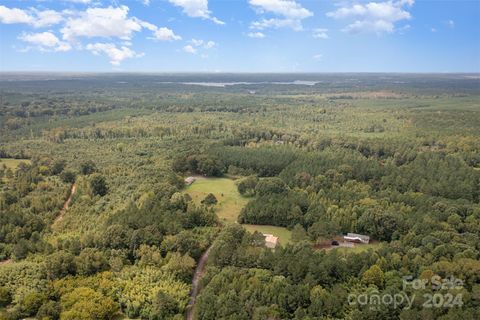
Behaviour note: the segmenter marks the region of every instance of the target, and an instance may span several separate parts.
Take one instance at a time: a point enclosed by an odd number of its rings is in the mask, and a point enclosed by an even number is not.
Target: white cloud
[[[130,48],[132,44],[131,40],[134,34],[143,30],[150,30],[153,34],[152,39],[164,41],[178,40],[182,38],[167,27],[160,27],[129,15],[129,10],[128,6],[111,7],[90,7],[83,10],[67,9],[62,11],[48,10],[9,8],[0,4],[0,23],[7,24],[26,24],[37,28],[60,25],[59,31],[62,35],[62,41],[51,31],[35,33],[22,33],[18,38],[30,45],[22,51],[27,51],[35,48],[41,51],[69,51],[74,47],[78,49],[85,48],[95,54],[106,54],[113,65],[117,65],[127,58],[142,56]],[[108,43],[98,42],[89,44],[85,47],[82,43],[83,38],[109,38]],[[88,4],[94,2],[89,0],[62,0],[65,1]],[[207,49],[216,45],[213,41],[203,44]]]
[[[64,20],[63,15],[59,12],[52,10],[46,10],[42,11],[34,10],[35,14],[36,14],[37,18],[33,25],[36,27],[42,27],[54,25],[59,23],[63,21]]]
[[[171,29],[165,27],[161,27],[154,31],[154,35],[155,39],[159,40],[164,41],[181,40],[182,38],[174,33]]]
[[[357,20],[344,28],[343,31],[350,33],[370,32],[383,33],[383,32],[392,33],[394,30],[394,24],[390,22],[383,20],[376,20],[372,21],[364,20]]]
[[[182,7],[184,13],[191,17],[194,17],[209,18],[210,14],[210,12],[208,9],[208,0],[169,0],[170,2],[176,6]]]
[[[134,17],[133,19],[137,21],[142,27],[147,29],[151,31],[155,31],[159,28],[153,24],[149,23],[150,22],[143,21]]]
[[[448,27],[453,28],[455,27],[455,22],[452,20],[447,20],[446,23]]]
[[[323,39],[327,39],[329,38],[328,33],[328,29],[324,28],[317,28],[313,30],[313,36],[314,38]]]
[[[2,5],[1,7],[0,5],[0,22],[6,24],[11,24],[22,23],[31,24],[34,18],[31,16],[25,11],[21,9],[15,8],[8,8]]]
[[[108,56],[111,64],[116,66],[120,64],[124,59],[144,56],[140,54],[125,46],[117,48],[115,44],[111,43],[95,43],[93,44],[87,44],[86,49],[90,51],[96,55],[104,54]]]
[[[216,24],[222,25],[226,23],[211,15],[211,11],[208,8],[208,0],[169,0],[170,3],[183,9],[183,11],[187,16],[192,17],[207,19],[211,20]]]
[[[216,45],[217,44],[213,41],[209,41],[205,43],[204,46],[205,49],[209,49],[215,47]]]
[[[315,60],[319,61],[322,60],[323,56],[322,54],[315,54],[312,58]]]
[[[306,9],[296,2],[292,0],[250,0],[249,3],[261,11],[268,12],[283,16],[287,18],[296,19],[303,19],[308,17],[313,16],[313,13]]]
[[[271,18],[267,19],[265,18],[259,21],[252,22],[250,28],[262,30],[266,28],[272,28],[288,27],[294,30],[302,30],[302,25],[301,21],[306,18],[313,16],[312,12],[302,6],[294,0],[249,0],[249,4],[253,6],[259,14],[271,14],[279,16],[281,18]]]
[[[437,32],[437,29],[433,27],[431,29],[432,34],[433,33]]]
[[[196,54],[197,53],[197,49],[195,48],[191,45],[187,45],[183,47],[183,50],[188,53],[192,54]]]
[[[60,23],[63,19],[62,13],[52,10],[46,10],[42,11],[34,9],[28,9],[10,8],[0,5],[0,23],[9,24],[27,24],[32,26],[36,28],[45,27],[53,25]]]
[[[225,22],[215,17],[210,17],[210,20],[216,24],[219,25],[225,25]]]
[[[154,25],[146,23],[134,17],[132,18],[128,18],[129,7],[125,6],[114,8],[115,7],[100,8],[89,8],[85,11],[80,13],[77,17],[69,18],[61,30],[64,40],[73,41],[79,37],[117,37],[124,40],[128,40],[131,39],[133,33],[140,31],[144,27],[150,27]]]
[[[203,40],[192,39],[191,41],[192,45],[197,46],[201,46],[204,42]]]
[[[216,43],[213,41],[206,41],[199,39],[192,39],[190,42],[193,47],[203,47],[204,49],[208,49],[212,48],[216,46]]]
[[[71,13],[71,15],[66,21],[61,31],[64,39],[73,42],[77,41],[80,37],[94,38],[92,37],[114,38],[118,38],[122,40],[130,40],[135,32],[140,32],[143,28],[152,31],[154,35],[154,39],[161,40],[178,40],[182,38],[175,34],[172,30],[165,27],[159,28],[155,25],[137,18],[128,16],[129,9],[127,6],[111,7],[103,8],[89,8],[84,11]]]
[[[190,39],[190,44],[186,45],[183,47],[183,51],[187,52],[188,53],[195,54],[200,50],[207,50],[213,48],[217,45],[214,41],[207,41],[199,39],[192,39],[191,41]],[[206,56],[206,54],[202,54],[202,56]]]
[[[265,38],[265,34],[261,32],[251,32],[247,34],[248,37],[253,38],[262,39],[260,38]]]
[[[62,51],[62,52],[71,50],[71,46],[69,43],[61,41],[51,32],[42,32],[40,33],[24,33],[20,35],[19,39],[23,41],[36,46],[39,50],[44,51]]]
[[[345,27],[343,31],[354,33],[365,32],[386,33],[391,33],[395,31],[395,23],[396,23],[402,20],[407,20],[411,18],[411,14],[404,8],[414,5],[414,0],[399,0],[395,1],[391,0],[390,1],[378,2],[371,2],[364,4],[355,4],[342,7],[334,11],[327,13],[327,16],[336,19],[353,19],[354,21]]]
[[[290,19],[284,19],[272,18],[270,19],[264,19],[257,21],[253,21],[250,26],[251,29],[262,30],[270,28],[280,28],[287,27],[297,31],[299,31],[303,29],[302,25],[300,20]]]

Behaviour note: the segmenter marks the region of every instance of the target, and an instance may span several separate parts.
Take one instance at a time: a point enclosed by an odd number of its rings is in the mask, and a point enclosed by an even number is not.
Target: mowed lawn
[[[372,242],[368,244],[355,244],[355,246],[350,248],[344,247],[338,247],[332,248],[332,250],[336,250],[340,253],[343,254],[356,253],[360,253],[366,251],[370,249],[375,250],[373,251],[380,249],[383,245],[383,243],[379,242]]]
[[[218,201],[218,202],[215,206],[215,210],[219,218],[222,222],[235,223],[239,214],[248,201],[248,199],[241,196],[238,191],[234,181],[227,178],[214,178],[196,177],[197,180],[192,184],[186,188],[186,192],[191,196],[194,201],[198,204],[210,193],[214,194]]]
[[[264,225],[255,225],[245,224],[243,225],[242,225],[246,230],[252,233],[256,231],[266,234],[273,234],[273,235],[278,237],[279,241],[282,246],[287,244],[291,242],[291,231],[283,227]]]
[[[196,177],[197,180],[191,185],[186,187],[186,191],[192,198],[196,204],[200,204],[203,199],[210,193],[214,194],[218,201],[217,205],[215,205],[215,211],[221,221],[227,223],[237,223],[237,218],[244,206],[248,203],[249,199],[240,195],[235,184],[234,180],[227,178],[216,178]],[[263,225],[253,225],[245,224],[244,226],[248,232],[260,231],[261,233],[272,234],[278,237],[281,245],[285,245],[291,241],[291,232],[287,229],[282,227]]]

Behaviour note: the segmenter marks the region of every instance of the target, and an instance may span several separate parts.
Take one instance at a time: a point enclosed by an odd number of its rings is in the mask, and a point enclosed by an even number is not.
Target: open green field
[[[22,159],[4,158],[0,158],[0,170],[3,170],[4,166],[5,166],[7,170],[9,169],[13,172],[15,172],[16,168],[18,167],[20,163],[23,163],[30,164],[31,161],[28,159]],[[7,182],[8,180],[6,176],[2,177],[4,178],[0,178],[0,182]]]
[[[14,171],[18,166],[21,162],[29,164],[31,160],[27,159],[20,159],[4,158],[0,158],[0,167],[4,165]]]
[[[206,195],[210,193],[214,194],[218,201],[217,205],[215,206],[217,215],[222,222],[235,223],[241,210],[249,200],[241,196],[238,192],[233,180],[226,178],[210,178],[200,177],[196,176],[197,180],[186,189],[187,193],[191,196],[195,203],[199,204],[204,199]]]
[[[291,231],[283,227],[264,225],[255,225],[245,224],[243,225],[242,225],[246,230],[252,233],[256,231],[266,234],[272,234],[278,237],[281,245],[285,245],[291,242]]]
[[[196,204],[199,204],[205,197],[209,193],[214,194],[218,201],[217,205],[215,206],[216,212],[222,222],[231,223],[236,223],[238,215],[239,215],[242,209],[247,204],[248,199],[240,195],[235,184],[234,180],[227,178],[209,178],[198,176],[196,176],[196,181],[186,188],[186,192],[190,195]],[[265,225],[242,225],[250,232],[258,231],[262,233],[272,234],[278,236],[282,245],[289,243],[291,239],[291,232],[285,228]]]

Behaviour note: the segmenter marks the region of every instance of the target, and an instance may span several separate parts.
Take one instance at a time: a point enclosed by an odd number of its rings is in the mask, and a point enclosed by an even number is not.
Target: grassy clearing
[[[370,249],[374,250],[378,250],[383,244],[380,242],[372,242],[374,243],[364,244],[357,244],[356,243],[354,247],[342,247],[332,248],[332,250],[336,250],[340,253],[343,254],[356,253],[360,253],[366,251]]]
[[[281,245],[285,245],[291,242],[291,231],[283,227],[272,226],[264,225],[255,225],[243,224],[245,225],[241,225],[248,231],[252,233],[256,231],[267,234],[272,234],[278,237]]]
[[[186,191],[191,196],[195,203],[199,204],[204,199],[206,195],[210,193],[214,194],[218,201],[217,205],[215,206],[217,215],[222,222],[235,223],[241,210],[249,200],[241,196],[238,192],[233,180],[226,178],[214,178],[196,177],[197,179],[193,184],[187,187]]]
[[[30,160],[28,159],[20,159],[4,158],[0,158],[0,166],[1,166],[5,165],[6,167],[11,169],[13,172],[19,165],[19,164],[23,162],[23,163],[30,164]]]
[[[0,158],[0,168],[3,168],[4,165],[7,169],[10,169],[13,173],[16,170],[20,163],[23,163],[30,164],[30,160],[28,159],[20,159],[4,158]],[[0,182],[8,182],[8,178],[5,176],[2,178],[0,178]]]
[[[216,178],[196,177],[197,180],[192,184],[186,188],[186,192],[190,195],[196,204],[200,204],[207,194],[210,193],[214,194],[218,201],[217,205],[215,207],[216,213],[221,221],[227,223],[235,223],[242,209],[247,203],[249,200],[239,194],[234,180],[227,178]],[[291,241],[291,232],[285,228],[265,225],[243,225],[249,232],[260,231],[258,232],[272,234],[279,237],[281,245],[285,245]]]

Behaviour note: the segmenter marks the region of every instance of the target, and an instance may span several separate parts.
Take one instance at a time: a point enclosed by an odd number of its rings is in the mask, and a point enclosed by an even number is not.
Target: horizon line
[[[0,74],[43,74],[47,73],[54,74],[144,74],[148,75],[169,74],[216,74],[220,75],[225,74],[253,74],[251,75],[260,74],[416,74],[425,75],[432,74],[430,75],[441,74],[476,74],[480,75],[480,71],[262,71],[258,72],[242,71],[220,71],[222,72],[214,71],[67,71],[45,70],[23,71],[25,70],[8,70],[4,71],[0,70]]]

